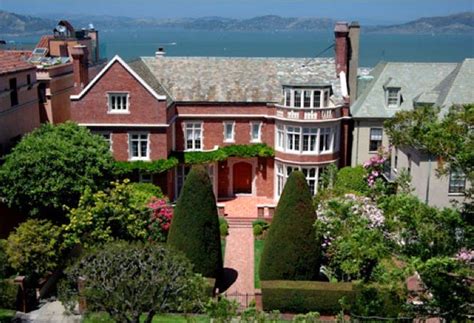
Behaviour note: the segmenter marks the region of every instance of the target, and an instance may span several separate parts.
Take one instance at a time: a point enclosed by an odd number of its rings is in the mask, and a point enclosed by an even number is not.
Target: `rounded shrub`
[[[345,167],[339,170],[337,174],[336,179],[334,186],[334,190],[339,194],[352,193],[356,193],[363,194],[369,191],[369,187],[366,178],[367,172],[361,165],[354,167]]]
[[[221,248],[219,222],[216,204],[211,182],[206,170],[201,166],[194,166],[189,173],[186,179],[180,196],[176,205],[168,237],[168,244],[178,250],[185,254],[194,266],[194,271],[201,274],[206,277],[218,278],[222,272],[223,266]]]
[[[276,210],[273,220],[270,226],[262,254],[260,266],[260,276],[261,280],[314,280],[318,278],[319,272],[320,244],[313,226],[316,220],[316,214],[312,202],[312,198],[304,176],[302,172],[297,171],[292,173],[288,179],[278,204]]]
[[[9,237],[6,250],[11,266],[21,274],[36,277],[40,277],[48,272],[56,269],[60,261],[62,248],[61,245],[61,236],[62,234],[61,227],[54,225],[49,221],[45,220],[31,219],[21,224]]]

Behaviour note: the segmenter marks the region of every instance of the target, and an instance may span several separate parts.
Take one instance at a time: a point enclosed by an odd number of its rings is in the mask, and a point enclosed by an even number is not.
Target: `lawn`
[[[11,322],[13,318],[14,317],[16,312],[14,310],[4,309],[0,309],[0,323],[9,322]]]
[[[260,287],[259,266],[264,244],[264,240],[259,240],[255,239],[254,242],[254,276],[255,288],[260,288]]]
[[[156,315],[153,319],[153,323],[187,323],[185,316],[176,314],[168,314],[166,315]],[[108,314],[104,313],[92,313],[85,316],[83,323],[113,323],[113,321]],[[206,316],[202,315],[195,315],[193,317],[196,323],[209,323],[210,319]],[[145,317],[146,316],[142,316],[140,321],[144,321]]]

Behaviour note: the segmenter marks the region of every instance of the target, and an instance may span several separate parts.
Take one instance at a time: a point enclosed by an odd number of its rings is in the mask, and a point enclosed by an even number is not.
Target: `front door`
[[[246,162],[239,162],[234,164],[233,169],[233,193],[236,194],[242,193],[247,194],[252,194],[252,165]]]

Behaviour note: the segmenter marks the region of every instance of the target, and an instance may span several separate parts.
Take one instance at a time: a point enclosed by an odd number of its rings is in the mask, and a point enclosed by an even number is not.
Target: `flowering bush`
[[[367,178],[367,182],[370,187],[373,187],[375,184],[377,179],[383,174],[385,161],[386,162],[390,156],[389,151],[384,151],[383,147],[381,147],[377,154],[364,163],[363,166],[368,172]]]
[[[387,243],[389,235],[385,230],[385,218],[382,211],[368,197],[359,197],[353,194],[347,194],[343,197],[331,199],[320,204],[317,210],[317,220],[315,225],[317,232],[321,232],[323,261],[332,276],[338,280],[348,281],[356,279],[371,280],[373,271],[381,259],[387,257],[389,249]]]
[[[474,261],[474,250],[469,250],[465,248],[462,248],[456,255],[456,260],[467,263],[470,263]]]
[[[173,215],[173,209],[171,205],[169,205],[165,199],[153,197],[148,205],[149,209],[151,209],[152,213],[150,218],[150,222],[148,226],[148,238],[150,241],[165,242],[167,238],[168,233]]]

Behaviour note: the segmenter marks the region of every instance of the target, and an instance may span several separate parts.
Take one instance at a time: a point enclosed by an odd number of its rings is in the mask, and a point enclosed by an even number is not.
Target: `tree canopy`
[[[15,207],[34,216],[45,218],[53,218],[58,221],[64,221],[64,213],[63,206],[75,207],[86,187],[90,187],[94,191],[103,187],[108,181],[113,168],[113,159],[109,147],[100,136],[91,134],[88,129],[69,122],[58,125],[45,124],[24,137],[5,159],[3,164],[0,168],[0,196],[4,198],[10,207]]]

